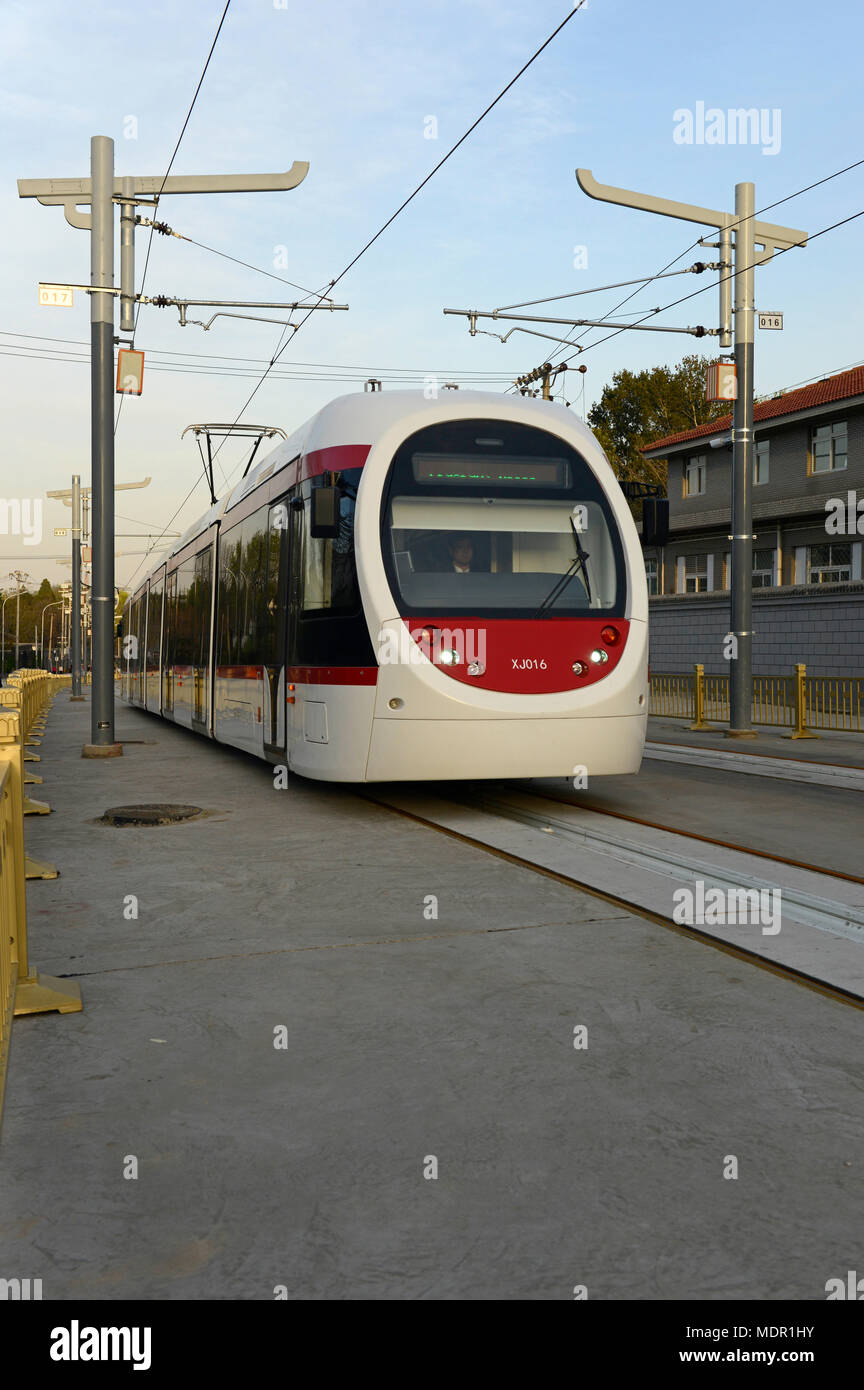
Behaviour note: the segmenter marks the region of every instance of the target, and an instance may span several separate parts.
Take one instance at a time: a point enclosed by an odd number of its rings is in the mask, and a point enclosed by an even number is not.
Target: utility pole
[[[72,584],[70,630],[72,690],[71,699],[77,701],[83,701],[81,689],[81,502],[80,475],[72,475],[72,508],[73,514],[72,537]]]
[[[121,291],[114,286],[114,202],[122,208],[121,274],[124,303],[121,309],[121,324],[135,323],[131,305],[136,296],[129,278],[134,272],[134,223],[130,226],[130,211],[141,201],[157,202],[161,195],[291,190],[301,183],[308,172],[308,162],[298,161],[284,174],[213,176],[134,176],[116,180],[114,176],[114,141],[108,137],[92,136],[90,144],[90,178],[18,180],[19,197],[34,197],[44,205],[63,205],[68,224],[91,232],[91,431],[93,538],[91,606],[91,665],[92,669],[91,742],[81,750],[86,758],[122,755],[122,745],[114,740],[114,435],[113,426],[114,296]],[[78,206],[90,204],[90,213],[81,213]]]
[[[73,475],[72,488],[46,491],[46,497],[64,502],[65,506],[72,508],[72,570],[70,663],[72,676],[71,700],[76,702],[84,699],[81,690],[82,649],[81,636],[81,546],[86,543],[89,537],[88,507],[91,491],[89,487],[80,487],[80,475]],[[149,476],[139,481],[114,484],[114,491],[141,489],[149,485],[152,480]],[[174,532],[163,532],[167,536],[180,535]]]
[[[2,600],[2,623],[0,623],[0,630],[2,630],[2,640],[0,640],[0,649],[2,649],[2,660],[0,660],[0,685],[5,686],[6,682],[6,655],[5,632],[5,608],[6,604],[12,596],[11,592],[10,594],[4,596]]]
[[[734,214],[596,183],[590,170],[577,169],[576,178],[583,192],[598,200],[718,228],[722,262],[729,260],[729,236],[734,229],[734,347],[737,381],[732,433],[733,461],[731,512],[731,622],[732,650],[730,678],[730,726],[726,736],[741,738],[757,737],[752,727],[752,522],[754,322],[754,266],[770,260],[775,251],[806,245],[807,232],[754,220],[755,188],[753,183],[736,184]],[[720,324],[720,347],[728,349],[728,303],[721,279]]]
[[[15,639],[15,657],[14,670],[19,668],[20,624],[20,598],[21,590],[25,581],[29,578],[29,574],[16,569],[16,571],[10,572],[9,577],[16,581],[16,616]]]

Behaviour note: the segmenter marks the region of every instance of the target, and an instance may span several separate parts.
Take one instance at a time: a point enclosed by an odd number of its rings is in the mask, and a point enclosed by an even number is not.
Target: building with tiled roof
[[[846,584],[862,579],[862,539],[864,535],[864,365],[758,402],[754,408],[755,453],[753,483],[754,554],[753,588]],[[641,450],[646,458],[667,460],[670,538],[665,546],[644,548],[650,592],[656,595],[710,593],[729,589],[731,490],[732,481],[731,414],[714,421],[652,441]],[[860,531],[849,523],[861,495]],[[843,530],[837,527],[839,500],[847,506]],[[854,493],[851,513],[848,507],[849,493]]]

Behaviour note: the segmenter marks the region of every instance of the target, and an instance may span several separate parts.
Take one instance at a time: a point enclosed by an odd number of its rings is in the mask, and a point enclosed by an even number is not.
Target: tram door
[[[290,513],[284,500],[269,507],[267,532],[263,658],[267,707],[265,712],[264,747],[267,753],[284,755],[286,747],[285,705],[286,611],[289,541],[288,518]]]

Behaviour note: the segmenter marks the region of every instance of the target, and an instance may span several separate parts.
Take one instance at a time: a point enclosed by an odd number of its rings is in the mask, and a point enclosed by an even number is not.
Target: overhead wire
[[[579,1],[493,100],[392,214],[329,284],[327,288],[332,289],[342,280],[399,216],[473,132],[483,120],[585,4],[585,0]],[[311,306],[299,323],[292,326],[292,334],[285,344],[279,347],[253,390],[244,402],[232,424],[237,424],[284,351],[311,316],[315,306]],[[198,480],[166,525],[166,531],[182,509],[197,484]],[[224,443],[224,438],[213,453],[214,460],[218,455]],[[140,563],[129,582],[130,586],[141,567]],[[235,465],[231,477],[239,465]]]
[[[864,165],[864,157],[824,176],[799,189],[756,210],[753,215],[754,219],[828,182]],[[613,308],[604,318],[614,317],[617,311],[656,279],[661,278],[681,259],[697,247],[705,244],[704,234],[692,242],[679,254],[617,304]],[[728,230],[734,230],[742,219],[738,218],[726,225]],[[612,334],[594,343],[587,344],[585,350],[606,341]],[[550,360],[554,360],[557,353],[565,350],[563,346],[550,354]],[[714,288],[721,283],[719,279],[715,284],[708,284],[704,289]],[[597,332],[597,328],[589,328],[584,336]]]
[[[158,191],[155,196],[154,206],[158,207],[159,200],[176,157],[193,111],[230,6],[231,0],[226,1],[220,20],[179,135]],[[151,224],[147,245],[139,295],[143,295],[152,247],[154,229]],[[116,436],[125,396],[121,395],[115,419],[114,432]],[[142,305],[138,302],[136,309],[133,324],[133,342]]]
[[[272,375],[274,380],[297,381],[359,382],[375,375],[399,385],[415,383],[431,375],[445,376],[462,384],[473,383],[492,385],[500,385],[510,381],[510,374],[505,372],[486,373],[469,369],[396,368],[358,364],[286,363]],[[260,374],[258,364],[267,359],[249,359],[215,355],[209,361],[204,354],[188,354],[193,360],[147,362],[147,371],[256,379]],[[51,347],[17,342],[2,342],[3,337],[35,336],[0,332],[0,354],[25,360],[48,361],[87,366],[90,360],[89,345],[81,340],[43,339]],[[159,350],[148,349],[148,357]],[[169,356],[183,357],[175,352]],[[53,343],[68,344],[59,347]]]
[[[578,3],[523,65],[513,77],[400,205],[330,283],[329,288],[334,288],[349,272],[409,205],[480,124],[583,6],[586,0],[578,0]],[[276,353],[253,391],[244,403],[235,419],[237,423],[266,379],[270,371],[286,348],[313,313],[311,307],[298,324],[293,326],[292,336]]]
[[[719,279],[717,283],[703,286],[657,309],[649,310],[639,322],[675,307],[711,290],[716,289],[719,284],[726,280],[732,280],[742,270],[756,269],[761,263],[757,260],[750,266],[740,268]],[[808,245],[821,236],[851,222],[864,215],[864,208],[856,212],[809,235],[806,244]],[[563,360],[568,362],[575,357],[583,354],[626,331],[635,325],[624,325],[596,342],[588,345],[581,353],[571,355]],[[800,242],[774,251],[769,264],[773,264],[779,257],[791,250],[801,248],[806,243]]]
[[[160,534],[149,548],[128,582],[130,588],[140,569],[147,557],[155,548],[159,541],[171,525],[194,492],[199,480],[196,478],[195,482],[171,517]],[[812,242],[823,235],[851,222],[864,215],[864,208],[857,212],[835,222],[808,237],[808,242]],[[708,285],[702,287],[664,306],[664,310],[674,307],[716,287]],[[597,347],[610,338],[628,330],[626,326],[615,330],[605,338],[588,346],[584,351]],[[782,248],[774,253],[773,260],[790,250],[794,249],[801,243],[797,243],[787,248]]]

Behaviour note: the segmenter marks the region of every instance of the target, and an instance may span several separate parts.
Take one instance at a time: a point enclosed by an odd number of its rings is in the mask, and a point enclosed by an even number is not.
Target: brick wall
[[[817,585],[759,591],[753,598],[753,674],[787,674],[795,662],[806,662],[809,674],[831,676],[864,675],[864,582],[839,585]],[[668,595],[650,598],[650,664],[653,672],[685,672],[701,661],[707,673],[718,674],[729,670],[723,655],[723,640],[730,627],[729,593],[697,595]]]

